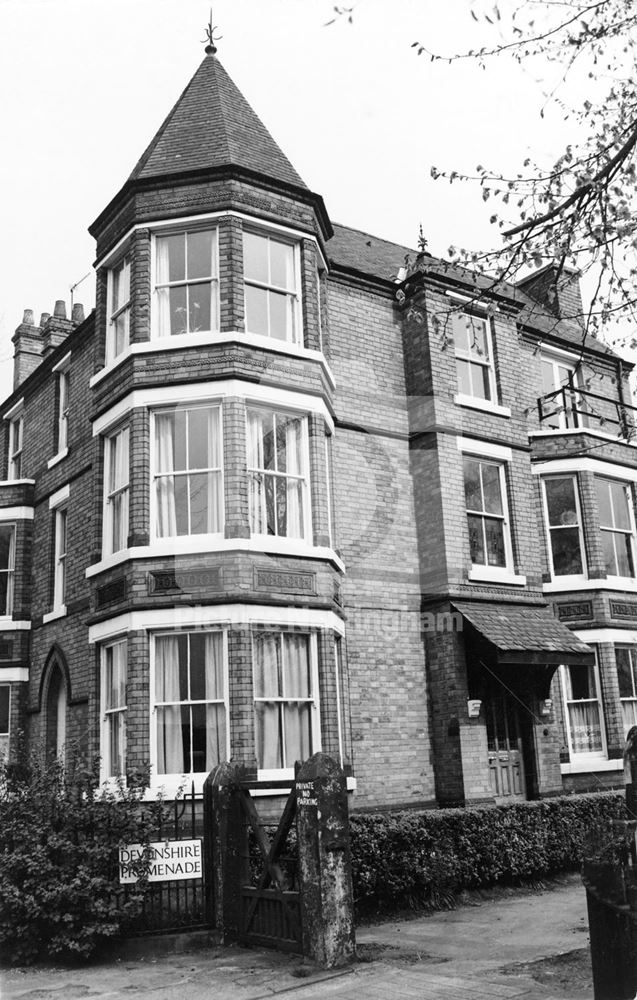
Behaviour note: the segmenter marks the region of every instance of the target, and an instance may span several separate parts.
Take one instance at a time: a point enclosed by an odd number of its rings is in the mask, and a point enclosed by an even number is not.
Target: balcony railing
[[[591,391],[579,388],[572,381],[557,389],[537,399],[540,426],[545,429],[569,430],[583,428],[595,429],[628,441],[634,440],[637,430],[637,408],[620,400],[614,400]]]

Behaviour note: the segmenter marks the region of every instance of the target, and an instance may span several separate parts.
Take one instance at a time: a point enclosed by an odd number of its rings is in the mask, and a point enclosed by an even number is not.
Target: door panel
[[[499,799],[526,798],[524,776],[524,770],[518,705],[514,699],[505,692],[499,692],[488,699],[486,706],[488,751],[490,783],[494,796]]]

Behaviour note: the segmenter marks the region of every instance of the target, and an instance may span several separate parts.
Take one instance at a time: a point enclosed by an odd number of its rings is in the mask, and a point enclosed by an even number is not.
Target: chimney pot
[[[41,315],[39,324],[40,328],[45,328],[46,324],[50,318],[50,314],[47,312],[43,312]]]
[[[64,300],[56,300],[54,310],[54,317],[61,319],[66,319],[66,304]]]
[[[82,303],[74,303],[72,310],[72,323],[76,326],[81,324],[84,320],[84,307]]]
[[[32,309],[25,309],[24,311],[22,323],[26,325],[34,326],[34,313]]]

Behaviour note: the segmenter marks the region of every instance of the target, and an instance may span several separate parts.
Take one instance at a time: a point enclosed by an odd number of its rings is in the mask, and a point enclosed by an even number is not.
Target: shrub
[[[78,764],[76,755],[69,751],[65,768],[58,761],[45,766],[33,760],[17,766],[0,764],[0,950],[15,963],[28,963],[44,957],[89,956],[103,939],[119,934],[126,921],[137,913],[141,905],[145,883],[143,876],[126,898],[120,898],[118,879],[118,846],[123,843],[149,843],[161,809],[161,802],[141,806],[142,787],[119,788],[114,792],[100,789],[97,766],[87,771]]]
[[[521,802],[504,806],[459,809],[410,811],[378,814],[353,814],[350,823],[354,894],[359,915],[384,912],[406,907],[439,907],[451,905],[456,894],[463,889],[533,880],[576,869],[582,862],[585,844],[592,831],[624,815],[624,795],[618,792],[562,796],[535,802]]]

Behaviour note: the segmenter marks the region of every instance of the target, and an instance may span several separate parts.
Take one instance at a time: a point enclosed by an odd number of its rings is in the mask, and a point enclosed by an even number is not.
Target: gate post
[[[324,968],[342,966],[353,959],[355,946],[347,790],[345,775],[337,763],[326,754],[319,752],[296,768],[297,832],[300,890],[300,903],[302,918],[304,954]]]
[[[220,763],[206,778],[203,789],[204,819],[204,851],[208,883],[212,891],[212,904],[215,928],[221,932],[223,943],[239,940],[241,935],[241,887],[247,850],[247,834],[240,802],[240,781],[243,771],[243,766],[229,763]]]

